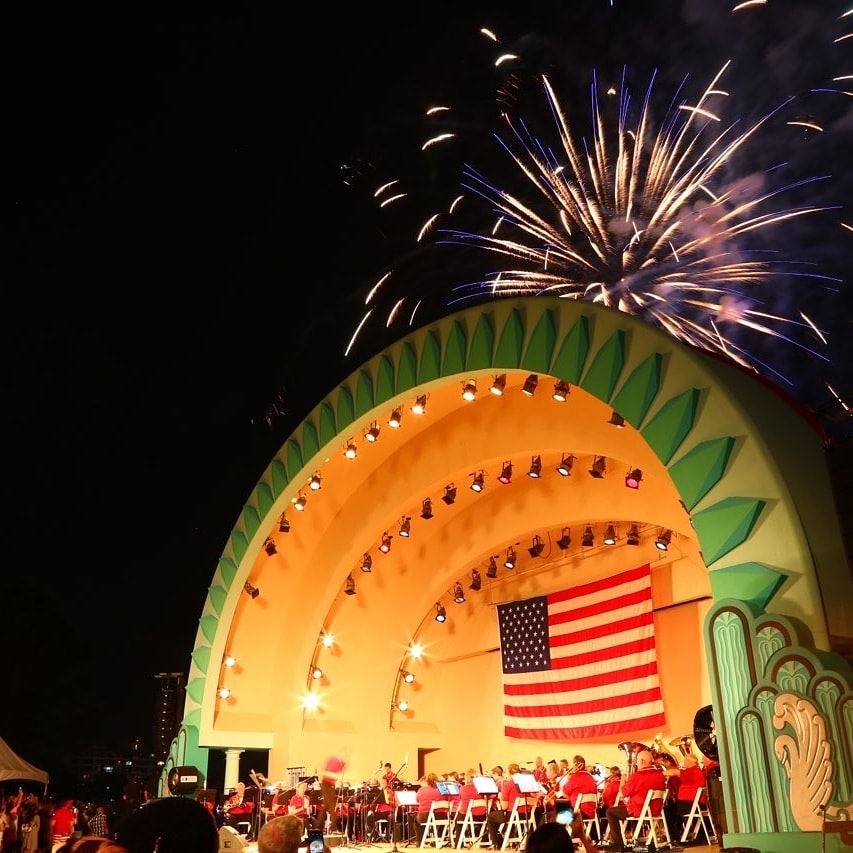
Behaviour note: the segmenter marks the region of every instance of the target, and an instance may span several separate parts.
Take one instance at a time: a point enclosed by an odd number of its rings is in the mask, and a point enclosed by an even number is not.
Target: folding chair
[[[662,829],[668,845],[672,846],[672,842],[663,812],[663,805],[667,790],[649,790],[640,813],[637,817],[629,817],[620,823],[624,841],[628,822],[635,821],[635,827],[632,840],[635,845],[640,839],[644,824],[648,821],[649,827],[644,842],[647,846],[651,843],[652,839],[656,839],[657,831]],[[651,805],[654,800],[660,800],[661,810],[660,815],[652,815]]]
[[[605,827],[604,834],[601,840],[605,843],[609,842],[610,838],[610,827],[605,817]],[[622,795],[621,791],[619,791],[614,801],[614,807],[620,805],[622,801]]]
[[[601,831],[597,813],[598,801],[598,793],[590,793],[586,794],[578,794],[574,806],[574,814],[582,814],[581,805],[584,803],[593,803],[595,807],[592,818],[583,817],[583,824],[585,832],[589,835],[591,828],[595,826],[595,841],[601,841]]]
[[[427,821],[424,826],[424,832],[419,847],[424,848],[428,842],[432,842],[437,849],[450,842],[450,802],[446,800],[436,800],[431,803]],[[443,815],[436,814],[443,811]]]
[[[458,832],[455,848],[459,849],[468,842],[472,846],[480,844],[487,825],[488,805],[486,799],[474,799],[469,801],[468,805]],[[482,817],[475,817],[472,810],[481,808],[485,810]],[[476,828],[479,823],[479,830]]]
[[[502,828],[503,840],[501,851],[506,850],[507,846],[512,843],[517,844],[521,848],[528,833],[534,826],[535,817],[534,813],[537,797],[528,798],[523,796],[516,796],[509,818]],[[522,815],[519,811],[519,805],[526,806],[526,814]]]
[[[696,792],[689,813],[684,816],[685,824],[680,840],[682,842],[689,840],[696,842],[700,828],[705,834],[707,843],[717,842],[716,831],[708,808],[700,804],[700,799],[705,789],[700,786]]]

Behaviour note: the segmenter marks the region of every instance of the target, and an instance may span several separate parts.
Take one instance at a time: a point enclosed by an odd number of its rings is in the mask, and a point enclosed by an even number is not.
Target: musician
[[[575,755],[569,774],[562,786],[563,795],[569,802],[573,808],[579,794],[597,794],[597,784],[595,780],[586,768],[586,763],[583,756]],[[595,814],[596,802],[584,802],[580,808],[584,818],[592,818]]]
[[[227,825],[236,828],[237,823],[247,821],[254,808],[254,803],[245,801],[245,793],[246,787],[244,783],[238,782],[235,790],[228,798],[223,806]]]
[[[544,822],[553,822],[556,817],[556,800],[561,794],[559,771],[556,761],[549,761],[546,767],[546,780],[543,784],[547,790],[542,799],[542,806],[544,810]]]
[[[457,813],[457,824],[461,823],[467,812],[469,804],[472,800],[482,799],[473,782],[473,779],[477,772],[473,769],[468,769],[465,774],[465,783],[460,787],[459,802],[459,807]],[[482,820],[486,818],[487,808],[483,806],[473,807],[472,814],[475,820]]]
[[[707,791],[707,782],[704,772],[698,765],[698,758],[694,755],[689,753],[684,756],[683,768],[680,773],[680,783],[678,787],[676,798],[665,806],[665,811],[668,827],[672,838],[676,838],[680,833],[682,818],[689,814],[697,789],[700,787]],[[703,805],[707,804],[707,798],[704,792],[699,801]]]
[[[386,783],[388,788],[392,788],[393,784],[397,777],[393,770],[390,762],[386,762],[384,765],[384,772],[381,778]]]
[[[610,772],[605,781],[601,796],[602,801],[605,809],[610,808],[614,806],[622,783],[622,776],[621,769],[617,766],[610,767]]]
[[[388,773],[374,780],[374,786],[368,796],[368,800],[364,807],[367,811],[365,817],[365,830],[367,840],[374,840],[379,836],[376,836],[377,828],[376,824],[378,820],[385,820],[390,822],[393,809],[393,789],[390,781],[387,777]],[[395,774],[391,773],[392,779]]]
[[[541,756],[536,756],[534,764],[533,775],[537,782],[544,784],[547,779],[547,771]]]
[[[344,759],[338,756],[332,755],[327,759],[321,779],[321,790],[326,812],[329,817],[331,830],[336,832],[339,826],[338,816],[336,812],[336,786],[340,785],[343,778],[343,772],[346,766]]]
[[[649,790],[665,790],[666,783],[663,773],[653,765],[653,758],[650,751],[642,750],[637,754],[636,763],[637,767],[633,774],[622,785],[623,802],[618,806],[608,808],[606,814],[610,830],[611,842],[608,849],[622,850],[624,846],[620,822],[628,817],[636,817],[640,814]],[[660,815],[662,804],[656,800],[652,806],[652,815]]]
[[[499,830],[500,825],[507,822],[516,799],[522,796],[512,776],[520,772],[519,764],[511,763],[508,767],[508,778],[503,781],[500,787],[498,798],[499,808],[490,813],[487,820],[489,835],[493,850],[499,849],[503,843],[503,838]],[[527,815],[527,808],[526,804],[520,805],[518,811],[519,815]]]
[[[301,781],[296,785],[295,792],[290,798],[287,807],[287,813],[299,817],[303,822],[305,828],[311,828],[313,824],[311,817],[311,804],[306,792],[307,790],[307,782]]]
[[[417,801],[416,825],[418,846],[420,845],[424,832],[424,826],[427,821],[431,807],[432,802],[443,799],[438,791],[436,785],[438,778],[437,774],[429,772],[423,780],[423,784],[418,790],[416,795]],[[436,817],[446,818],[447,814],[446,811],[436,811]]]

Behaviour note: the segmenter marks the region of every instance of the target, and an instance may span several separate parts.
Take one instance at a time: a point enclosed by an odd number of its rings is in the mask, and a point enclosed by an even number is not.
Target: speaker
[[[243,850],[249,846],[249,842],[233,828],[229,826],[223,825],[219,831],[219,853],[236,853]]]
[[[194,793],[203,786],[203,778],[199,771],[193,766],[181,766],[170,769],[167,779],[167,785],[170,793],[177,796]]]

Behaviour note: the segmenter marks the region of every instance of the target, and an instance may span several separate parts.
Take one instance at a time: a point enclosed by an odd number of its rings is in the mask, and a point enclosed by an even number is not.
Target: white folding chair
[[[502,828],[503,839],[501,850],[505,850],[509,844],[517,844],[520,849],[523,845],[527,834],[534,826],[536,797],[517,796],[514,802],[508,819]],[[518,808],[526,806],[526,814],[521,814]]]
[[[450,802],[446,800],[436,800],[431,803],[427,820],[424,826],[424,832],[419,846],[423,849],[430,841],[437,849],[449,843],[450,833]],[[444,814],[436,814],[440,811]]]
[[[593,817],[582,817],[585,832],[589,835],[592,827],[595,827],[596,834],[595,837],[596,842],[601,840],[601,831],[597,813],[598,801],[598,793],[589,793],[585,794],[578,794],[574,806],[574,813],[583,815],[581,807],[583,803],[594,803]]]
[[[609,823],[605,818],[605,825],[604,834],[602,840],[603,843],[609,842],[610,838],[610,828]],[[614,807],[620,805],[622,801],[622,795],[621,791],[618,791],[614,803]]]
[[[717,842],[716,831],[707,806],[702,807],[700,800],[705,788],[699,787],[696,792],[689,813],[683,817],[685,821],[680,841],[684,842],[688,840],[696,841],[700,828],[705,834],[707,843]]]
[[[459,850],[464,844],[469,843],[473,846],[481,843],[487,825],[488,809],[488,802],[484,799],[474,799],[469,801],[461,824],[458,830],[458,836],[455,847]],[[474,817],[473,809],[484,809],[482,817]]]
[[[637,817],[629,817],[620,823],[624,841],[629,822],[635,822],[633,841],[635,845],[640,840],[644,825],[647,821],[649,826],[644,842],[648,846],[654,837],[656,840],[657,832],[661,829],[668,845],[672,845],[671,839],[663,811],[663,805],[666,795],[666,790],[649,790],[640,813]],[[661,813],[657,815],[652,815],[651,804],[660,799]]]

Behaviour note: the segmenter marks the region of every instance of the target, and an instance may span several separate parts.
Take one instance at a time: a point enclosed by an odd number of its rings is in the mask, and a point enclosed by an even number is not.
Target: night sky
[[[702,84],[733,54],[739,66],[729,82],[738,111],[749,119],[791,95],[853,71],[852,43],[833,45],[843,4],[773,1],[750,22],[730,15],[725,0],[602,0],[537,2],[522,20],[520,3],[409,4],[388,17],[377,6],[337,12],[315,3],[292,20],[245,6],[206,5],[203,9],[98,3],[72,8],[18,10],[4,21],[6,182],[11,229],[2,311],[5,532],[2,636],[5,655],[0,733],[21,756],[53,772],[67,754],[150,737],[155,672],[186,670],[207,588],[235,518],[269,460],[295,425],[335,382],[407,328],[405,322],[387,331],[381,318],[343,359],[370,285],[412,246],[412,223],[424,221],[429,207],[413,202],[392,217],[378,211],[371,193],[381,182],[404,174],[424,199],[453,186],[453,157],[504,170],[489,137],[499,111],[495,98],[508,76],[493,67],[497,48],[477,32],[488,25],[519,55],[519,106],[536,97],[530,82],[547,69],[584,126],[591,68],[615,79],[626,62],[638,90],[658,68],[660,91],[671,93],[688,71]],[[757,350],[796,378],[791,393],[828,415],[838,415],[821,382],[849,391],[850,290],[788,282],[772,307],[794,316],[803,307],[832,330],[829,369],[760,342]],[[788,160],[792,176],[833,173],[809,198],[814,203],[844,205],[850,194],[851,98],[827,95],[803,99],[797,110],[826,124],[824,134],[776,134],[759,148],[765,166]],[[788,232],[784,249],[843,279],[850,214],[834,210]],[[424,108],[442,100],[461,107],[451,120],[459,147],[424,164]],[[443,264],[429,257],[398,289],[423,290],[422,323],[446,310],[446,296],[432,291]]]

